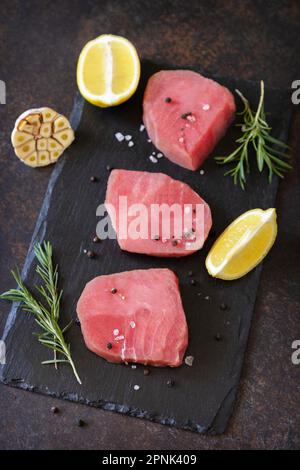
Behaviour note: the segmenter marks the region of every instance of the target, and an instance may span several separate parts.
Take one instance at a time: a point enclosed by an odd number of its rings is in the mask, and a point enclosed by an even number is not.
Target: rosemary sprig
[[[246,173],[250,173],[249,152],[250,145],[255,149],[257,166],[261,173],[266,165],[269,176],[270,183],[274,174],[282,178],[285,177],[283,173],[293,168],[284,160],[290,157],[285,153],[289,147],[284,143],[270,135],[271,129],[267,122],[264,107],[264,82],[261,80],[261,88],[259,104],[256,113],[252,112],[249,102],[238,89],[236,92],[243,102],[244,108],[240,114],[243,118],[243,124],[236,124],[241,127],[242,136],[235,141],[238,145],[235,151],[228,156],[220,156],[215,158],[218,164],[224,164],[232,163],[234,166],[224,174],[232,176],[235,184],[239,183],[243,190],[246,184]]]
[[[65,342],[64,335],[65,332],[72,322],[62,329],[60,327],[58,323],[60,311],[60,302],[63,291],[58,291],[58,268],[53,266],[52,253],[52,247],[50,242],[44,242],[43,245],[36,244],[34,249],[38,264],[36,270],[44,284],[40,286],[35,286],[43,299],[44,303],[37,300],[26,287],[18,271],[12,271],[12,274],[17,284],[18,289],[12,289],[0,295],[0,299],[7,300],[20,303],[22,309],[33,314],[37,323],[43,331],[37,335],[39,342],[45,346],[53,350],[55,354],[53,360],[42,361],[42,364],[54,364],[57,369],[57,363],[68,363],[72,368],[77,381],[82,384],[71,356],[70,345]],[[61,359],[57,359],[57,352],[65,358]]]

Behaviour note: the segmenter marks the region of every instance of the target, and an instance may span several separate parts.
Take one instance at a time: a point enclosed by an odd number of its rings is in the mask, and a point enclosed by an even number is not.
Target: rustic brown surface
[[[75,76],[76,60],[82,46],[86,41],[104,32],[121,34],[133,41],[144,58],[160,61],[168,61],[181,66],[200,64],[209,71],[224,75],[234,75],[255,80],[263,78],[267,85],[290,88],[292,80],[300,79],[300,57],[299,44],[300,6],[298,1],[167,1],[97,1],[24,2],[10,0],[1,3],[0,36],[0,78],[7,84],[7,105],[0,107],[1,138],[0,143],[0,216],[1,224],[0,267],[1,291],[12,286],[8,268],[22,265],[52,168],[34,171],[22,165],[13,155],[9,141],[9,135],[16,117],[25,109],[39,105],[50,105],[67,115],[70,111],[76,87]],[[281,183],[278,197],[279,237],[275,247],[265,263],[237,402],[227,433],[219,437],[205,437],[131,418],[6,387],[0,385],[0,448],[36,448],[157,449],[250,448],[300,448],[299,395],[299,367],[291,364],[291,341],[300,338],[299,319],[299,252],[300,218],[299,210],[300,190],[299,181],[300,119],[299,105],[295,110],[291,136],[294,171]],[[0,322],[4,324],[8,308],[2,304]],[[89,424],[81,429],[76,426],[78,416]],[[61,413],[54,415],[49,411],[52,405],[59,406]]]

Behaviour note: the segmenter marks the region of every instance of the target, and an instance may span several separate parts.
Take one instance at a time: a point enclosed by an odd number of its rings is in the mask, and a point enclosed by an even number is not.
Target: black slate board
[[[51,240],[60,269],[60,283],[64,290],[62,321],[76,317],[75,306],[85,283],[97,275],[138,268],[167,267],[174,270],[179,276],[182,296],[189,327],[190,338],[188,352],[196,358],[192,367],[184,365],[178,369],[162,368],[151,368],[151,374],[144,378],[142,365],[133,370],[130,366],[109,364],[86,349],[79,326],[74,325],[67,334],[83,385],[77,383],[68,366],[61,366],[57,372],[52,366],[41,366],[40,362],[51,357],[51,353],[44,349],[31,334],[38,329],[31,316],[20,312],[17,306],[13,306],[8,318],[3,337],[7,350],[6,365],[1,366],[1,381],[14,386],[75,401],[198,432],[223,433],[231,413],[240,375],[262,265],[240,280],[227,283],[209,277],[204,266],[205,257],[215,237],[211,235],[202,251],[183,259],[160,259],[122,252],[115,241],[107,240],[95,245],[91,241],[97,225],[96,208],[104,199],[108,175],[107,166],[164,173],[186,182],[210,204],[214,220],[213,233],[218,234],[236,217],[246,210],[256,207],[267,208],[274,205],[278,184],[276,178],[271,185],[266,184],[266,178],[252,172],[245,192],[234,186],[231,179],[223,177],[224,169],[216,165],[211,156],[203,167],[205,175],[183,169],[164,158],[154,165],[148,158],[154,148],[147,140],[146,132],[140,132],[142,94],[147,79],[153,72],[163,67],[144,62],[142,68],[143,77],[138,92],[130,101],[119,107],[104,110],[88,105],[77,95],[71,119],[74,128],[78,126],[75,142],[54,168],[23,270],[23,276],[29,287],[37,281],[32,247],[36,241]],[[287,140],[290,117],[289,97],[286,91],[266,90],[266,106],[275,135],[283,140]],[[237,87],[255,104],[258,98],[259,84],[214,77],[232,90]],[[233,149],[237,131],[233,125],[213,154],[226,154]],[[132,135],[136,146],[129,149],[125,143],[118,143],[113,134],[118,131]],[[92,260],[82,253],[84,248],[96,250],[98,257]],[[189,270],[195,271],[196,286],[191,286],[187,274]],[[166,381],[174,378],[175,387],[167,388]],[[90,175],[97,175],[99,183],[90,183]],[[216,341],[214,337],[219,331],[224,341]],[[218,307],[224,302],[230,307],[224,311]],[[136,383],[140,386],[139,392],[132,389]]]

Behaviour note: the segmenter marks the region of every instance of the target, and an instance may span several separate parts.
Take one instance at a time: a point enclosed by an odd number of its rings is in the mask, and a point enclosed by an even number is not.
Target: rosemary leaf
[[[35,320],[43,331],[37,335],[39,342],[54,352],[54,356],[53,360],[45,361],[41,364],[54,364],[57,369],[57,363],[67,362],[72,368],[74,374],[78,382],[81,383],[71,355],[70,347],[65,341],[63,334],[71,323],[68,323],[62,330],[58,323],[60,312],[60,302],[63,291],[58,291],[58,268],[53,266],[52,255],[52,247],[50,242],[44,242],[43,245],[36,244],[34,248],[35,253],[38,263],[36,270],[44,283],[42,286],[35,286],[38,292],[45,302],[43,303],[37,300],[27,288],[22,280],[19,272],[11,271],[19,289],[12,289],[0,295],[0,299],[20,303],[21,309],[34,315]],[[65,359],[57,359],[57,353],[62,355]]]
[[[261,80],[261,89],[258,107],[255,113],[251,110],[249,102],[239,90],[235,90],[242,101],[244,105],[243,111],[237,114],[243,116],[243,122],[236,125],[241,128],[242,135],[235,142],[239,145],[230,155],[226,156],[215,157],[216,162],[222,165],[231,163],[234,166],[229,170],[225,172],[224,176],[229,175],[233,178],[235,184],[239,183],[242,189],[245,189],[246,183],[246,173],[250,173],[249,152],[251,147],[255,150],[256,156],[256,163],[259,171],[262,172],[265,166],[268,168],[268,178],[270,183],[274,174],[282,178],[284,177],[284,172],[291,170],[292,166],[284,160],[290,157],[285,153],[289,149],[288,145],[270,135],[271,129],[266,120],[264,108],[264,82]]]

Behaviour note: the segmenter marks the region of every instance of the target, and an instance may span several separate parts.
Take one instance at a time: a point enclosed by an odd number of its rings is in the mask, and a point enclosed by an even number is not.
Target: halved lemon
[[[261,262],[271,248],[275,241],[277,233],[276,211],[273,207],[267,210],[255,209],[248,211],[240,216],[229,225],[216,241],[212,247],[206,259],[206,268],[211,276],[225,280],[230,280],[237,279],[245,275]]]
[[[80,54],[77,66],[77,83],[80,91],[84,98],[91,103],[97,106],[104,107],[114,106],[123,103],[133,95],[137,88],[140,77],[140,61],[136,50],[132,43],[123,37],[112,35],[101,35],[85,45]]]

